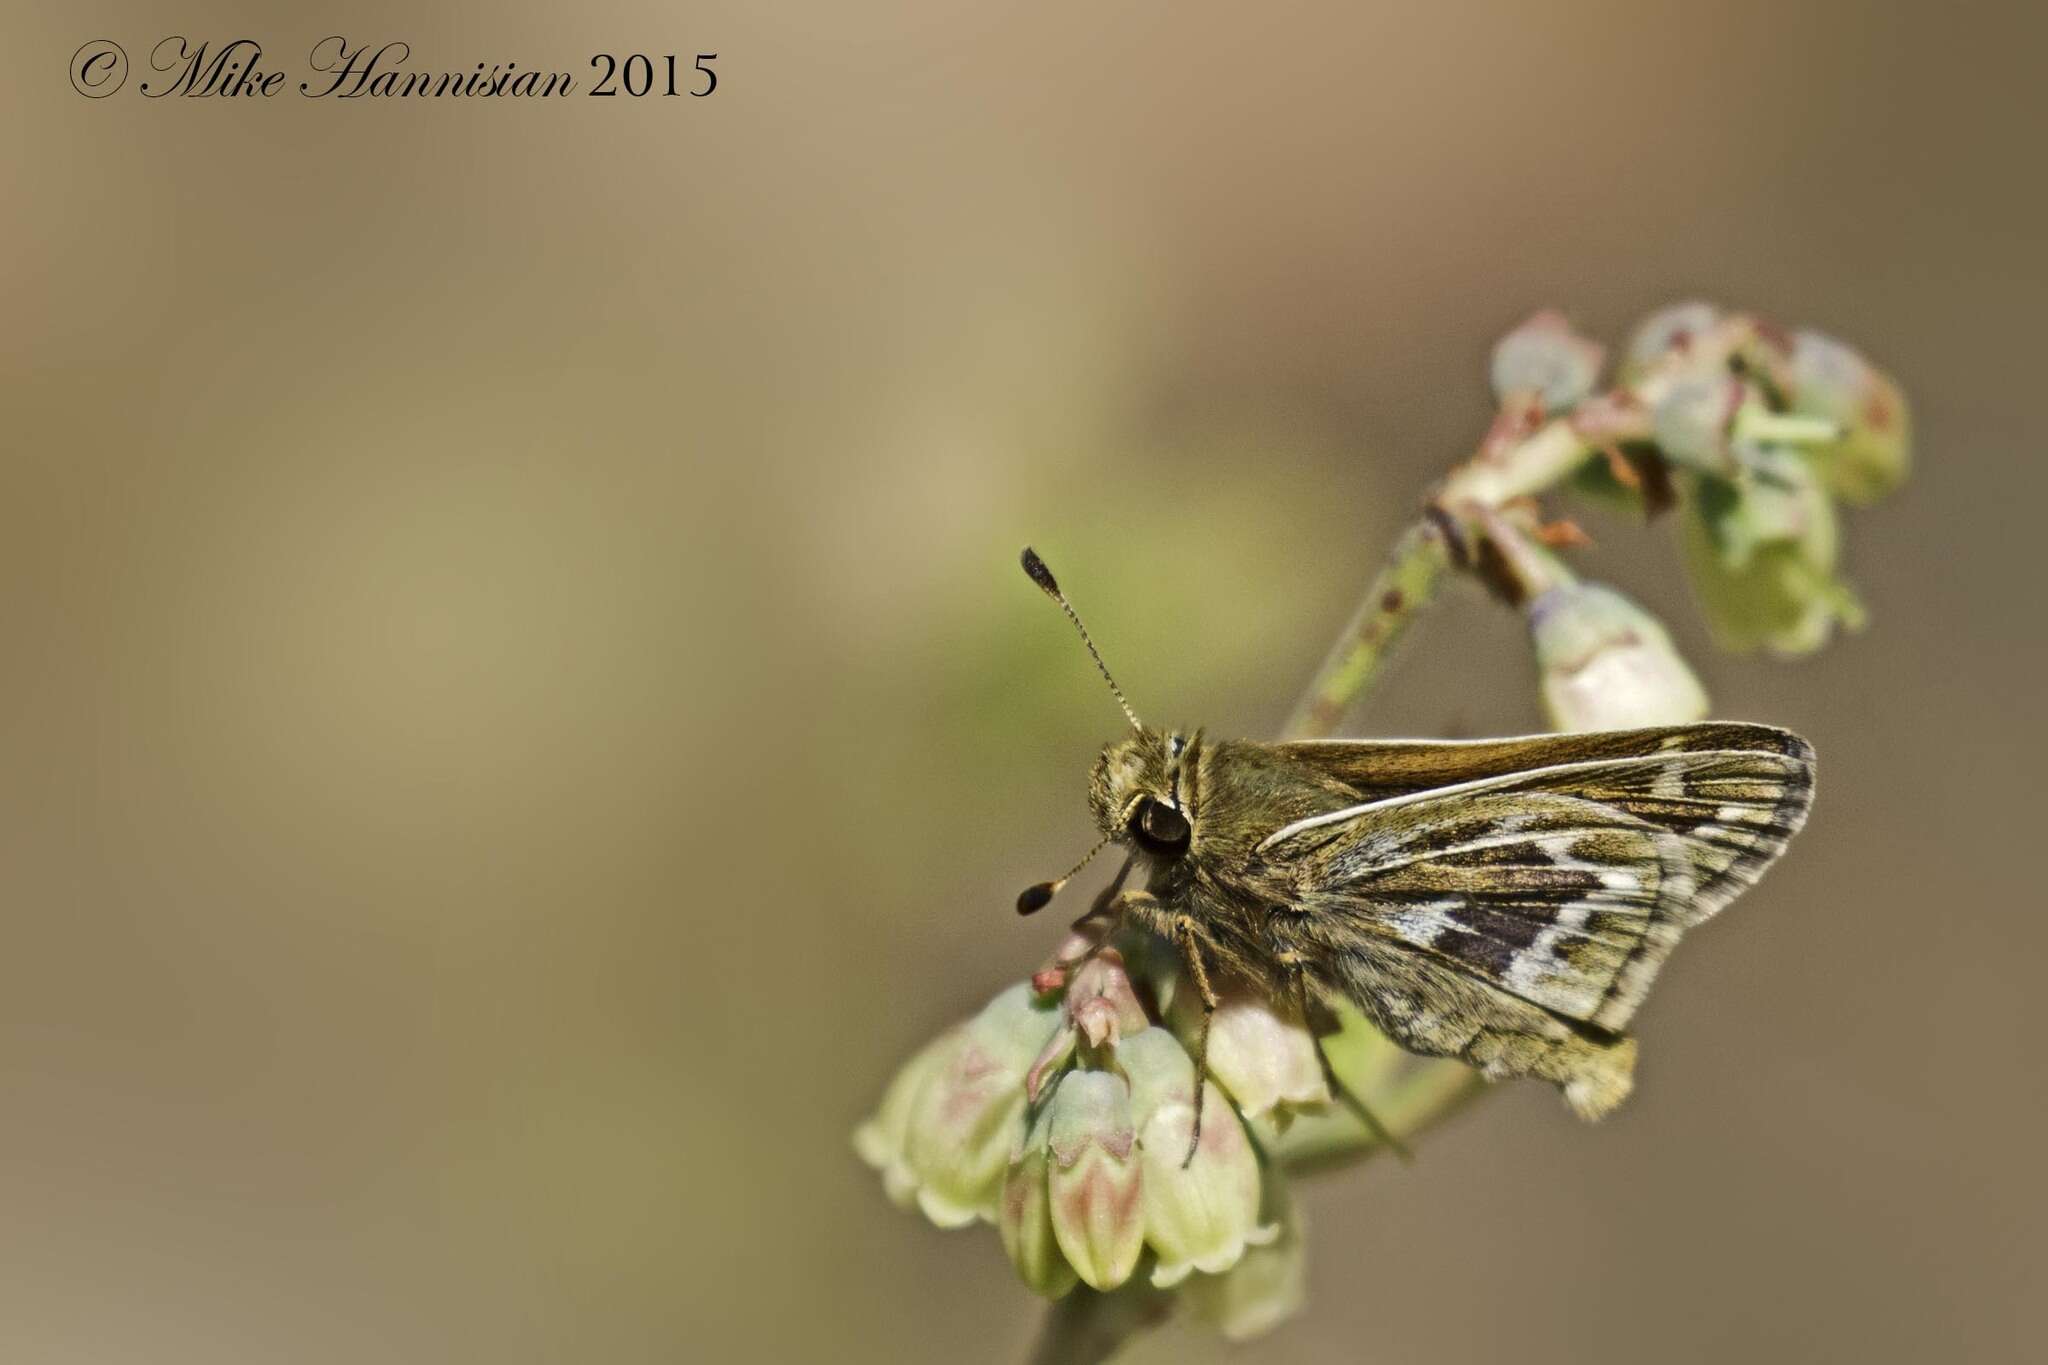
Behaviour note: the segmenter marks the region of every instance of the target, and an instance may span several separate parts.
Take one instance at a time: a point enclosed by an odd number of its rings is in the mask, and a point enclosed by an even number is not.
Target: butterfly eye
[[[1148,797],[1141,805],[1135,824],[1135,833],[1140,843],[1149,850],[1160,852],[1177,852],[1186,846],[1191,836],[1190,826],[1180,810]]]

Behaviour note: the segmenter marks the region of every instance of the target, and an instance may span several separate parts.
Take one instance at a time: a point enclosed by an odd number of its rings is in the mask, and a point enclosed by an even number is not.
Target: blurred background
[[[1825,772],[1811,832],[1760,889],[1683,951],[1640,1021],[1646,1061],[1632,1106],[1588,1129],[1540,1085],[1506,1088],[1431,1138],[1413,1168],[1377,1164],[1310,1184],[1312,1307],[1241,1356],[1282,1361],[2011,1360],[2037,1353],[2043,1099],[2036,999],[2048,941],[2031,854],[2041,837],[2040,372],[2048,293],[2038,10],[1874,5],[668,5],[424,7],[357,0],[316,20],[263,5],[9,5],[0,522],[0,1208],[0,1357],[35,1362],[1003,1361],[1020,1357],[1038,1314],[987,1230],[946,1234],[889,1207],[847,1136],[911,1049],[1041,960],[1056,926],[1011,914],[1013,895],[1086,847],[1085,766],[1120,721],[1063,624],[1014,569],[1026,539],[1054,564],[1146,717],[1272,734],[1419,494],[1484,431],[1491,342],[1546,304],[1610,341],[1655,305],[1699,295],[1833,331],[1900,376],[1916,406],[1921,467],[1902,495],[1849,520],[1847,564],[1874,622],[1803,665],[1716,656],[1688,603],[1667,529],[1592,515],[1588,566],[1665,614],[1727,714],[1794,725],[1817,741]],[[510,61],[588,76],[591,52],[720,53],[713,99],[533,101],[82,100],[64,63],[87,38],[258,37],[295,83],[308,47],[330,33],[410,41],[423,68]],[[1515,618],[1464,590],[1426,620],[1360,733],[1524,732],[1540,722]],[[1148,1341],[1137,1360],[1217,1361],[1227,1349],[1191,1326]]]

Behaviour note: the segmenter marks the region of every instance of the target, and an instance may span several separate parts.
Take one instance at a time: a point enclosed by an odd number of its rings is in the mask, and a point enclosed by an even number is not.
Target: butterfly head
[[[1192,773],[1200,736],[1143,729],[1106,746],[1091,775],[1090,800],[1095,819],[1105,838],[1125,844],[1157,860],[1171,860],[1186,852],[1193,841],[1195,818]]]
[[[1040,910],[1101,848],[1112,842],[1124,844],[1158,861],[1170,861],[1187,852],[1195,837],[1191,777],[1200,737],[1148,729],[1139,720],[1102,659],[1079,616],[1064,595],[1046,564],[1034,551],[1026,547],[1020,559],[1027,576],[1067,615],[1131,726],[1132,734],[1106,746],[1091,775],[1090,800],[1104,839],[1065,876],[1027,888],[1016,904],[1021,915]]]

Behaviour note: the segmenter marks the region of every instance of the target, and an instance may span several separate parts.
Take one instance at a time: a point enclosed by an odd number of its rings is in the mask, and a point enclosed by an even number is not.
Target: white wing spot
[[[1396,934],[1406,942],[1422,948],[1430,947],[1449,925],[1448,912],[1458,909],[1463,902],[1455,899],[1448,899],[1428,902],[1399,911],[1389,918]]]

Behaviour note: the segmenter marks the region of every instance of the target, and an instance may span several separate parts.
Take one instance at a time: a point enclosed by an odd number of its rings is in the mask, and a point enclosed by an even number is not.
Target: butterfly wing
[[[1354,998],[1390,1036],[1419,1053],[1462,1057],[1496,1075],[1538,1075],[1559,1082],[1582,1113],[1602,1114],[1626,1095],[1634,1045],[1621,1034],[1682,932],[1712,915],[1761,874],[1803,822],[1811,798],[1812,750],[1788,732],[1759,726],[1705,725],[1654,730],[1453,744],[1296,745],[1289,750],[1375,799],[1297,821],[1268,835],[1258,851],[1301,886],[1292,931],[1311,940],[1331,986]]]
[[[1740,722],[1712,722],[1629,730],[1466,740],[1327,740],[1284,743],[1273,747],[1282,755],[1345,783],[1367,801],[1592,760],[1637,758],[1675,752],[1712,751],[1779,753],[1811,766],[1812,750],[1801,737],[1779,728]]]

